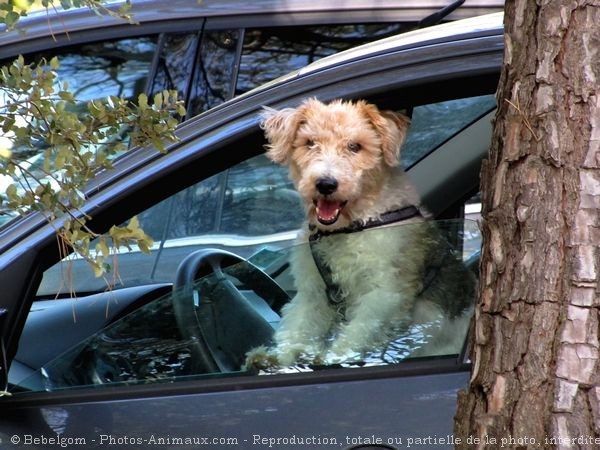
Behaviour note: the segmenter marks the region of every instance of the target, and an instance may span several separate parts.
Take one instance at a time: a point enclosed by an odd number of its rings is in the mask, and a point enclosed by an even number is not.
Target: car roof
[[[137,0],[132,3],[130,12],[136,22],[141,25],[164,23],[176,21],[196,21],[202,18],[221,18],[232,24],[241,17],[255,18],[267,15],[279,15],[280,25],[290,25],[295,23],[348,23],[354,20],[369,22],[413,22],[418,21],[449,5],[452,0],[382,0],[375,2],[371,0],[329,0],[325,2],[316,2],[311,0],[170,0]],[[47,46],[51,47],[59,43],[65,45],[70,40],[69,34],[88,30],[99,30],[117,27],[125,27],[129,33],[135,34],[137,30],[122,19],[106,15],[100,17],[86,8],[76,8],[67,10],[58,9],[56,13],[43,10],[31,13],[19,21],[18,30],[0,34],[0,48],[44,38]],[[448,16],[446,20],[456,20],[503,10],[504,0],[466,0],[464,4]],[[107,2],[107,8],[115,11],[126,2],[121,1]],[[0,51],[0,58],[10,56]],[[164,31],[156,28],[155,32]],[[0,25],[0,31],[5,27]]]

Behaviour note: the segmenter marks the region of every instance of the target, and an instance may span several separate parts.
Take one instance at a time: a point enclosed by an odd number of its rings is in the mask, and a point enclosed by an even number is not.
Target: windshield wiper
[[[454,11],[463,4],[465,0],[457,0],[436,12],[424,18],[419,21],[418,28],[426,28],[438,24],[446,17]]]

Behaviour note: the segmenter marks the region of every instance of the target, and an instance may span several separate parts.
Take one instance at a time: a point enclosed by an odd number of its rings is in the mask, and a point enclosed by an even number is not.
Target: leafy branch
[[[131,0],[125,0],[125,3],[117,9],[112,9],[104,5],[107,0],[40,0],[36,1],[32,0],[10,0],[0,2],[0,22],[6,25],[6,31],[12,31],[17,25],[20,19],[26,16],[29,11],[35,3],[40,5],[48,11],[51,9],[56,11],[59,5],[63,9],[86,7],[99,16],[105,15],[122,19],[131,23],[135,23],[129,12],[131,8]]]
[[[151,143],[161,151],[165,151],[165,143],[177,141],[174,131],[178,123],[175,115],[184,116],[185,110],[175,91],[164,91],[155,95],[151,105],[145,94],[139,95],[137,105],[128,100],[113,96],[101,101],[93,100],[84,105],[78,102],[68,90],[68,86],[60,83],[55,73],[60,64],[56,58],[36,64],[26,64],[21,56],[10,65],[0,68],[0,179],[4,192],[0,192],[0,214],[8,215],[15,212],[22,215],[38,210],[52,224],[56,224],[56,231],[64,256],[72,251],[89,263],[97,276],[106,276],[111,268],[107,261],[116,254],[118,248],[135,246],[144,252],[149,252],[153,241],[141,228],[135,217],[126,225],[113,227],[105,234],[98,234],[87,225],[91,219],[80,210],[86,200],[85,187],[99,171],[111,169],[114,157],[127,150],[128,145],[146,145]]]

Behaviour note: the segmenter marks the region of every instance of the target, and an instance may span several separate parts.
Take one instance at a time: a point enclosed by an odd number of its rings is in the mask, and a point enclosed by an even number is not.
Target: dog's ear
[[[279,111],[265,106],[261,118],[260,127],[265,131],[265,135],[269,143],[266,145],[267,155],[273,162],[280,164],[286,164],[291,153],[292,147],[292,143],[294,142],[297,130],[300,124],[300,115],[298,110],[293,108],[285,108]]]
[[[397,166],[400,162],[400,149],[405,139],[410,123],[410,119],[405,115],[391,111],[380,111],[376,106],[368,104],[365,110],[370,120],[381,139],[382,143],[382,149],[384,161],[388,166],[393,167]]]
[[[403,114],[392,111],[381,111],[382,116],[386,118],[388,122],[388,126],[394,128],[394,129],[384,141],[383,149],[384,159],[387,164],[392,167],[399,165],[400,161],[400,151],[406,137],[410,123],[410,119]]]

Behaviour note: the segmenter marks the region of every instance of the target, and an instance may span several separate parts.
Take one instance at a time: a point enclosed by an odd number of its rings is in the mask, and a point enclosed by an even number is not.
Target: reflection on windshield
[[[357,24],[298,27],[278,27],[254,29],[245,29],[244,40],[236,86],[236,96],[244,93],[256,87],[288,74],[294,70],[299,69],[319,59],[357,46],[362,44],[398,34],[414,27],[414,24],[404,22],[392,24]]]
[[[462,349],[470,320],[473,290],[478,264],[480,237],[476,222],[452,220],[442,222],[399,225],[348,234],[325,237],[315,245],[307,243],[276,251],[265,249],[247,260],[218,249],[195,252],[184,259],[179,268],[174,292],[152,300],[102,330],[93,333],[90,337],[38,369],[34,375],[20,384],[21,388],[52,390],[83,386],[122,383],[150,383],[230,375],[283,373],[318,370],[325,367],[359,367],[402,363],[408,359],[459,354]],[[342,355],[331,355],[338,333],[352,317],[352,304],[332,303],[332,299],[343,302],[350,298],[351,293],[338,291],[344,276],[351,274],[361,281],[357,286],[376,303],[386,302],[405,288],[394,281],[399,291],[390,291],[380,273],[381,266],[360,250],[367,244],[373,247],[388,245],[399,237],[415,236],[415,233],[431,236],[430,251],[428,269],[411,281],[420,285],[412,302],[416,306],[434,291],[441,308],[412,307],[382,334],[385,339]],[[312,280],[316,288],[327,285],[325,304],[340,320],[331,324],[318,353],[305,352],[289,364],[278,362],[264,367],[249,364],[248,357],[274,348],[277,333],[289,326],[282,322],[300,285],[313,275],[305,273],[292,273],[289,263],[307,252],[317,254],[339,244],[341,239],[357,250],[356,259],[344,269],[346,274],[321,274],[321,280]],[[405,270],[424,255],[417,252],[403,252],[405,259],[396,263]],[[389,322],[375,316],[364,326],[376,328]],[[86,296],[77,299],[80,314],[85,314]],[[39,312],[48,315],[47,320],[54,320],[51,313],[40,307]],[[140,297],[134,304],[144,303]]]
[[[115,96],[133,99],[144,90],[150,65],[154,54],[156,45],[154,36],[109,42],[105,42],[80,46],[71,51],[67,50],[60,57],[60,66],[58,70],[58,76],[61,81],[68,81],[70,90],[79,101],[83,102],[109,96]],[[48,59],[48,55],[37,55],[36,59],[43,57]]]

